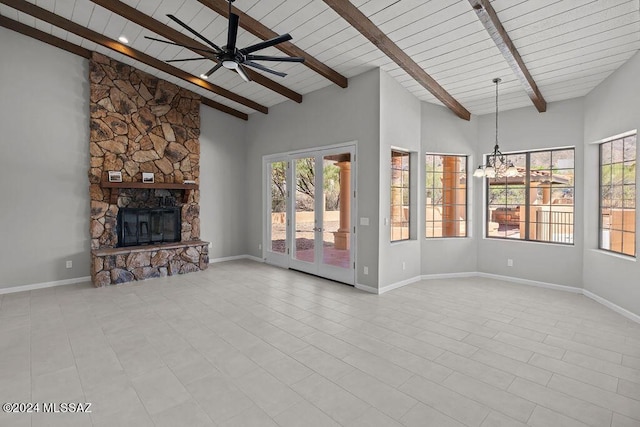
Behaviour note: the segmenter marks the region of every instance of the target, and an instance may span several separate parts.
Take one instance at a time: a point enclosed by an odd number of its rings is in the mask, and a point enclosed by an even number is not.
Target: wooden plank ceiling
[[[293,37],[292,44],[317,60],[316,68],[296,63],[267,63],[274,69],[289,74],[283,79],[265,73],[263,77],[272,81],[244,83],[236,73],[220,68],[208,82],[238,96],[235,101],[174,76],[122,53],[22,12],[0,3],[0,24],[15,29],[34,28],[30,35],[49,35],[85,49],[99,52],[196,92],[216,103],[244,114],[262,114],[248,104],[236,101],[245,99],[267,108],[289,100],[300,101],[299,97],[329,85],[343,86],[339,76],[350,78],[379,66],[418,98],[426,102],[442,104],[431,92],[322,0],[236,0],[233,6],[277,34],[290,33]],[[638,0],[556,0],[552,1],[492,0],[490,4],[544,99],[549,102],[584,96],[640,49],[640,13]],[[472,7],[476,0],[351,0],[352,4],[396,46],[429,75],[453,98],[472,114],[486,114],[494,111],[494,77],[501,77],[500,94],[500,110],[531,106],[533,100]],[[110,39],[117,40],[122,34],[128,38],[130,48],[152,58],[163,60],[198,56],[189,50],[148,40],[144,36],[168,39],[149,25],[141,25],[97,4],[114,2],[82,0],[29,0],[28,2]],[[172,14],[220,45],[226,42],[227,19],[209,6],[221,3],[216,0],[119,0],[125,5],[160,25],[168,27],[176,34],[193,39],[192,35],[165,16]],[[171,64],[196,77],[211,68],[212,61],[190,61]],[[238,36],[238,46],[243,47],[262,41],[255,34],[242,28],[242,21]],[[259,52],[266,55],[283,56],[282,52],[274,47]],[[321,65],[330,71],[320,72]]]

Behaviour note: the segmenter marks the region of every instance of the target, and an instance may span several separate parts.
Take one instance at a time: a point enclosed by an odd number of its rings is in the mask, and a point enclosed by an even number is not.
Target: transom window
[[[532,151],[506,154],[506,164],[512,162],[519,171],[516,177],[488,178],[486,213],[486,237],[570,244],[574,243],[574,148],[564,148],[539,151]]]
[[[600,144],[600,193],[599,197],[600,203],[600,236],[599,247],[602,249],[634,257],[636,256],[635,234],[636,218],[636,134]]]
[[[427,238],[454,237],[467,237],[467,156],[457,155],[426,154],[425,161],[426,187],[425,234]]]
[[[409,236],[410,215],[410,153],[396,150],[392,150],[391,157],[391,241],[409,240]]]

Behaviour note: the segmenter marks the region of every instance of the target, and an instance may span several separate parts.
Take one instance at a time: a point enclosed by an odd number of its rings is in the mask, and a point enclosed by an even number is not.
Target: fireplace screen
[[[178,206],[174,208],[120,208],[118,215],[118,247],[154,244],[166,242],[179,242],[181,238],[180,218],[181,210]]]

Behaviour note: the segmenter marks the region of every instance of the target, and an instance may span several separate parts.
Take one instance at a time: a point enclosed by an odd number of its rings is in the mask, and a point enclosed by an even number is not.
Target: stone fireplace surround
[[[89,169],[91,256],[91,278],[96,287],[207,269],[208,264],[208,243],[200,240],[199,198],[199,172],[200,96],[166,81],[154,77],[93,51],[90,61],[90,165]],[[181,242],[142,246],[118,247],[116,223],[119,207],[159,207],[168,201],[181,209]],[[108,171],[121,171],[123,182],[116,188],[108,180]],[[141,185],[143,171],[154,173],[154,183]],[[183,184],[186,179],[197,184]]]

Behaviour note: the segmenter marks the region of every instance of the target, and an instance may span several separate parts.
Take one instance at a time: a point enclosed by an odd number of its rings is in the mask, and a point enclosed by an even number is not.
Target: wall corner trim
[[[599,303],[623,316],[635,322],[640,324],[640,316],[628,310],[621,307],[616,304],[585,289],[582,290],[583,295]]]
[[[357,289],[370,293],[376,294],[380,294],[379,289],[374,287],[357,283],[353,286]]]
[[[378,289],[378,293],[381,294],[385,293],[392,290],[423,280],[421,276],[415,276],[415,277],[403,280],[403,281],[396,282]]]
[[[20,285],[3,288],[0,288],[0,294],[6,294],[13,293],[22,292],[41,289],[65,285],[69,285],[81,283],[86,282],[91,283],[91,276],[84,276],[82,277],[46,282],[24,285]]]
[[[251,260],[257,262],[264,263],[265,261],[261,258],[245,254],[246,255],[241,255],[225,257],[210,259],[209,262],[210,264],[231,261],[246,259]]]

